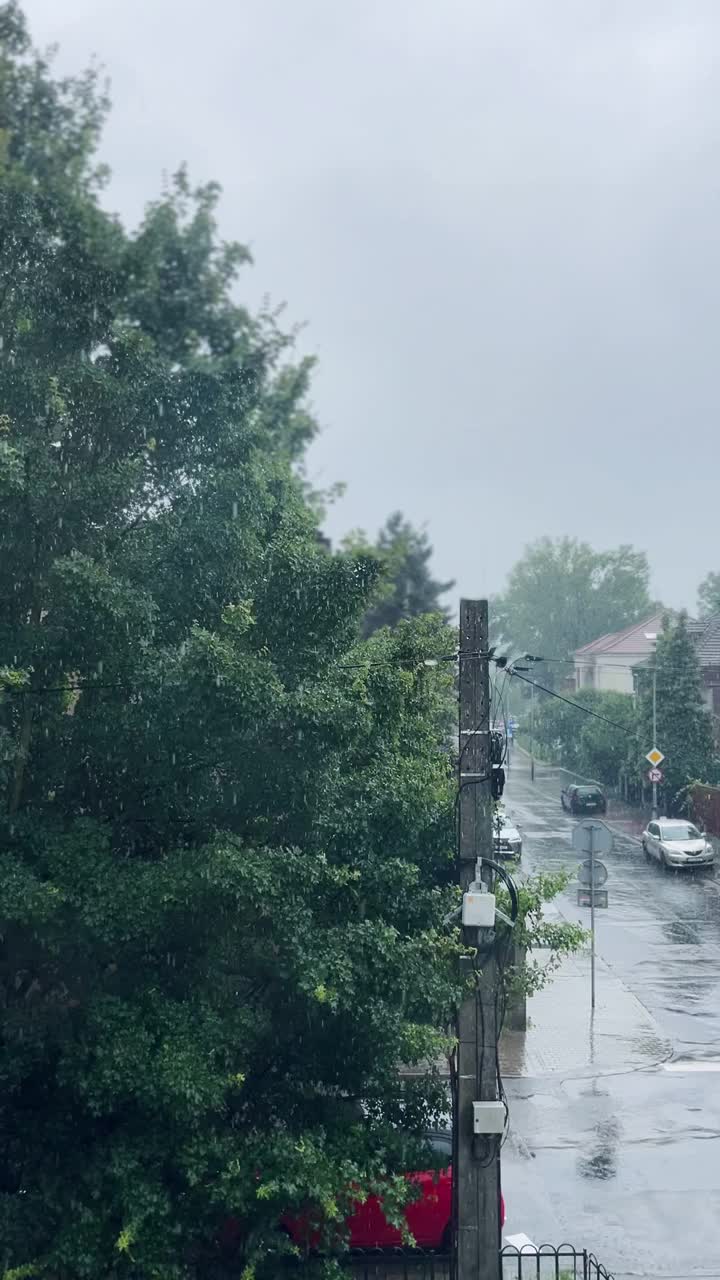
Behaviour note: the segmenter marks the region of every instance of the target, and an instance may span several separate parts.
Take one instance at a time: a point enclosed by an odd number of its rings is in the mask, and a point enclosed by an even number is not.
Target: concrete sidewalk
[[[522,1032],[504,1031],[501,1043],[501,1068],[507,1076],[581,1078],[654,1067],[671,1056],[671,1044],[659,1034],[655,1021],[645,1007],[627,988],[604,961],[596,956],[596,1010],[592,1018],[590,1006],[590,953],[582,953],[565,959],[552,977],[548,986],[528,1001],[528,1031]]]

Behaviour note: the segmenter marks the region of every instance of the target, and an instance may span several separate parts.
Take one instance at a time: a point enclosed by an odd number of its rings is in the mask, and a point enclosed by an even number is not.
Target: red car
[[[452,1214],[452,1134],[448,1131],[436,1131],[425,1135],[428,1143],[438,1155],[448,1157],[445,1169],[407,1174],[408,1179],[420,1185],[420,1195],[408,1204],[405,1213],[408,1226],[419,1248],[437,1250],[449,1250],[451,1246]],[[382,1249],[397,1248],[402,1245],[401,1232],[385,1220],[380,1197],[372,1196],[358,1206],[348,1221],[350,1249]],[[303,1249],[316,1247],[319,1241],[319,1233],[316,1223],[306,1215],[298,1217],[287,1215],[282,1219],[282,1226],[294,1243]],[[231,1243],[233,1233],[237,1238],[238,1226],[227,1223],[225,1236],[227,1243]],[[500,1224],[502,1229],[505,1221],[505,1206],[501,1196],[500,1205]]]

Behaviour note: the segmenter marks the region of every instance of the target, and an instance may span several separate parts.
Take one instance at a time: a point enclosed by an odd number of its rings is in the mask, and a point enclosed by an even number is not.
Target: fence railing
[[[613,1280],[612,1276],[593,1254],[585,1250],[580,1251],[570,1244],[555,1246],[545,1244],[538,1246],[526,1246],[521,1249],[507,1244],[500,1253],[502,1280]]]
[[[556,1246],[545,1244],[539,1246],[527,1245],[523,1248],[507,1245],[500,1251],[500,1268],[501,1280],[614,1280],[611,1275],[592,1253],[567,1244]],[[449,1253],[429,1252],[399,1249],[395,1251],[356,1251],[347,1257],[347,1267],[354,1280],[453,1280],[452,1258]]]
[[[371,1250],[353,1251],[348,1257],[347,1266],[354,1280],[453,1280],[451,1253],[399,1248],[395,1250]]]

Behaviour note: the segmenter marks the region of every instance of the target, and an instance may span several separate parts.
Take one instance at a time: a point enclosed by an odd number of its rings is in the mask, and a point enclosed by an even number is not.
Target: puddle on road
[[[582,1178],[605,1181],[615,1177],[617,1173],[617,1155],[621,1132],[620,1126],[616,1118],[606,1118],[595,1127],[596,1140],[590,1151],[579,1156],[577,1162],[577,1171]]]

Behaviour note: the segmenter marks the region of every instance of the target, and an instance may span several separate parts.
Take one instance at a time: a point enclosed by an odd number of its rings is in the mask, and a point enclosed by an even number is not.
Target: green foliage
[[[445,624],[426,616],[356,640],[382,568],[369,552],[328,555],[295,468],[315,428],[304,402],[309,367],[295,367],[274,315],[250,316],[235,300],[236,274],[248,254],[217,239],[214,186],[192,190],[182,171],[131,236],[98,204],[94,149],[105,103],[94,76],[59,82],[31,48],[16,4],[0,4],[0,276],[13,284],[0,291],[0,787],[0,978],[4,1049],[0,1065],[0,1247],[6,1272],[72,1279],[203,1276],[217,1260],[219,1233],[228,1214],[238,1219],[248,1276],[273,1257],[278,1216],[309,1201],[340,1223],[352,1198],[380,1187],[394,1216],[407,1192],[399,1131],[419,1135],[445,1103],[440,1081],[430,1073],[398,1090],[397,1065],[438,1060],[458,994],[456,943],[440,925],[453,899],[453,780],[443,742],[454,677],[446,665],[428,669],[423,659],[448,650]]]
[[[720,572],[709,572],[698,587],[698,602],[701,618],[707,618],[720,612]]]
[[[543,538],[529,546],[510,574],[506,590],[494,603],[492,614],[496,638],[513,651],[557,659],[570,658],[576,649],[606,633],[628,626],[650,612],[652,605],[648,594],[649,570],[646,555],[627,546],[604,552],[594,551],[589,545],[570,538],[555,540]],[[553,665],[549,670],[543,669],[547,682],[556,683],[567,669]]]
[[[439,615],[447,621],[451,612],[440,600],[454,585],[454,581],[440,582],[431,577],[429,564],[433,551],[426,531],[415,529],[398,511],[390,516],[378,536],[377,544],[370,544],[361,530],[345,539],[345,548],[371,555],[381,563],[383,572],[371,606],[366,613],[363,622],[363,634],[367,636],[385,626],[394,627],[402,620],[430,613]]]
[[[510,999],[521,994],[531,996],[546,986],[564,957],[580,949],[586,942],[588,935],[580,925],[561,920],[547,920],[544,915],[545,905],[554,899],[568,887],[571,878],[569,872],[560,871],[549,873],[541,872],[516,881],[518,892],[518,920],[512,936],[516,954],[524,954],[524,960],[508,967],[506,974],[507,995]],[[498,902],[507,914],[510,907],[509,896],[504,886],[498,890]],[[533,954],[539,950],[546,953],[541,961]]]
[[[590,716],[552,696],[540,694],[536,697],[535,736],[536,751],[546,759],[584,776],[611,786],[617,783],[619,775],[631,756],[635,738],[636,718],[632,696],[618,692],[584,689],[568,695],[570,700],[614,723],[610,724]],[[526,730],[523,739],[529,741]]]
[[[638,732],[635,756],[638,767],[644,771],[647,767],[644,757],[650,745],[656,745],[664,752],[662,794],[663,808],[667,815],[685,811],[688,785],[694,781],[714,783],[716,773],[711,717],[703,702],[701,673],[693,641],[687,629],[687,618],[681,614],[676,622],[667,618],[657,641],[656,658],[657,742],[652,744],[652,668],[639,669],[638,674],[640,692],[638,712]]]

